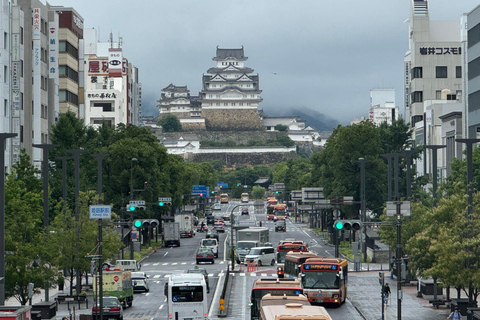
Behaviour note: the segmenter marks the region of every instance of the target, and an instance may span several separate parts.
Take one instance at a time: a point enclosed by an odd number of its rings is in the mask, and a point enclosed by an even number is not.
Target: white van
[[[216,258],[217,257],[218,259],[218,243],[217,239],[213,238],[209,238],[207,239],[202,239],[200,243],[200,247],[203,247],[212,249],[213,252]]]
[[[275,263],[275,255],[274,251],[275,251],[273,247],[256,247],[251,249],[250,249],[249,253],[245,256],[245,264],[257,262],[259,266],[265,265],[269,265],[273,266]]]
[[[141,267],[139,263],[135,260],[116,260],[116,263],[115,268],[118,268],[123,271],[139,271]]]

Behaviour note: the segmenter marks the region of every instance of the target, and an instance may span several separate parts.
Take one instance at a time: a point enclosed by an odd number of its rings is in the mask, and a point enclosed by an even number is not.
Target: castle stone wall
[[[188,161],[197,162],[201,162],[215,160],[222,160],[223,165],[228,168],[232,167],[236,167],[244,165],[271,165],[279,162],[286,161],[290,159],[294,159],[298,157],[295,152],[291,152],[285,153],[280,152],[276,153],[212,153],[190,154],[186,155],[185,158]]]
[[[242,144],[246,145],[250,141],[256,141],[267,142],[267,140],[274,140],[286,133],[278,132],[256,131],[205,131],[197,134],[201,142],[202,141],[211,141],[222,142],[233,141],[238,144]]]
[[[183,123],[182,121],[182,131],[185,132],[190,132],[203,131],[206,129],[205,124],[204,122],[189,122]]]
[[[263,130],[263,126],[259,116],[257,109],[202,109],[202,117],[205,118],[207,130],[220,131],[256,131]]]

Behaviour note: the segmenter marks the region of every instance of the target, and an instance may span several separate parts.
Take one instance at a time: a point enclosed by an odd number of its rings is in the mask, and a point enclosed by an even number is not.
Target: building
[[[201,105],[198,96],[191,96],[187,86],[176,86],[171,84],[162,89],[161,99],[157,101],[159,110],[159,119],[163,118],[167,115],[171,114],[176,116],[180,120],[183,131],[190,131],[205,130],[205,120],[201,115]]]
[[[141,86],[138,80],[138,69],[129,63],[127,59],[123,57],[122,42],[121,37],[114,43],[112,33],[109,42],[99,42],[95,28],[85,28],[84,33],[85,84],[85,103],[84,112],[81,116],[85,121],[86,125],[97,127],[105,123],[111,126],[116,126],[121,123],[125,124],[140,125],[141,111]]]
[[[465,101],[464,105],[465,129],[465,136],[470,139],[476,139],[480,138],[480,5],[467,14],[466,18],[468,23],[464,23],[467,25],[467,29],[464,35],[464,41],[466,52],[465,65],[468,69],[467,77],[464,78],[464,87],[468,97]]]
[[[399,115],[398,112],[398,108],[395,103],[395,89],[370,89],[370,101],[369,120],[377,126],[384,122],[391,125],[393,121],[398,119]]]
[[[253,74],[253,69],[245,66],[245,62],[248,58],[244,55],[244,51],[243,47],[239,49],[222,49],[217,46],[216,55],[213,59],[217,64],[208,70],[203,76],[203,88],[200,94],[200,99],[202,110],[202,117],[205,118],[205,125],[207,130],[227,131],[234,130],[245,131],[262,130],[262,124],[258,112],[258,105],[263,100],[260,96],[262,91],[259,88],[259,78],[258,74]]]
[[[424,100],[454,100],[462,101],[462,46],[460,34],[461,27],[459,20],[447,21],[433,21],[429,19],[428,0],[411,0],[411,12],[409,22],[409,48],[404,58],[405,96],[405,119],[414,128],[416,123],[424,121],[425,114]]]

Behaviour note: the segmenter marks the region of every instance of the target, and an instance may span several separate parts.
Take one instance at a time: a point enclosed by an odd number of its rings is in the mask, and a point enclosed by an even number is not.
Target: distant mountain
[[[275,116],[298,116],[302,119],[306,121],[306,124],[312,126],[319,131],[331,131],[338,126],[340,122],[314,110],[304,107],[294,107],[287,110],[274,110],[264,109],[264,113],[268,116],[274,117]]]

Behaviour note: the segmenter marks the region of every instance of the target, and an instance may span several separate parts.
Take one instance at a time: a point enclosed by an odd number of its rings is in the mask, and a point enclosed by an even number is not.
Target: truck
[[[165,247],[170,246],[176,246],[180,247],[180,226],[178,222],[164,222],[163,225],[163,237],[164,245]]]
[[[120,302],[124,308],[132,306],[134,296],[133,291],[132,280],[130,271],[123,271],[116,268],[112,271],[103,271],[102,277],[103,289],[103,296],[112,296],[117,297]],[[100,281],[99,275],[94,275],[94,283],[93,287],[94,299],[97,299]]]
[[[134,260],[116,260],[115,268],[117,268],[123,271],[139,271],[141,267],[140,263],[138,261]]]
[[[266,227],[249,227],[247,228],[238,230],[236,236],[236,246],[235,259],[238,263],[242,263],[245,257],[249,252],[251,248],[260,246],[271,245],[269,241],[269,229]]]
[[[183,212],[175,214],[175,222],[179,223],[180,235],[180,237],[185,238],[189,237],[190,238],[194,236],[194,214],[191,212]]]

